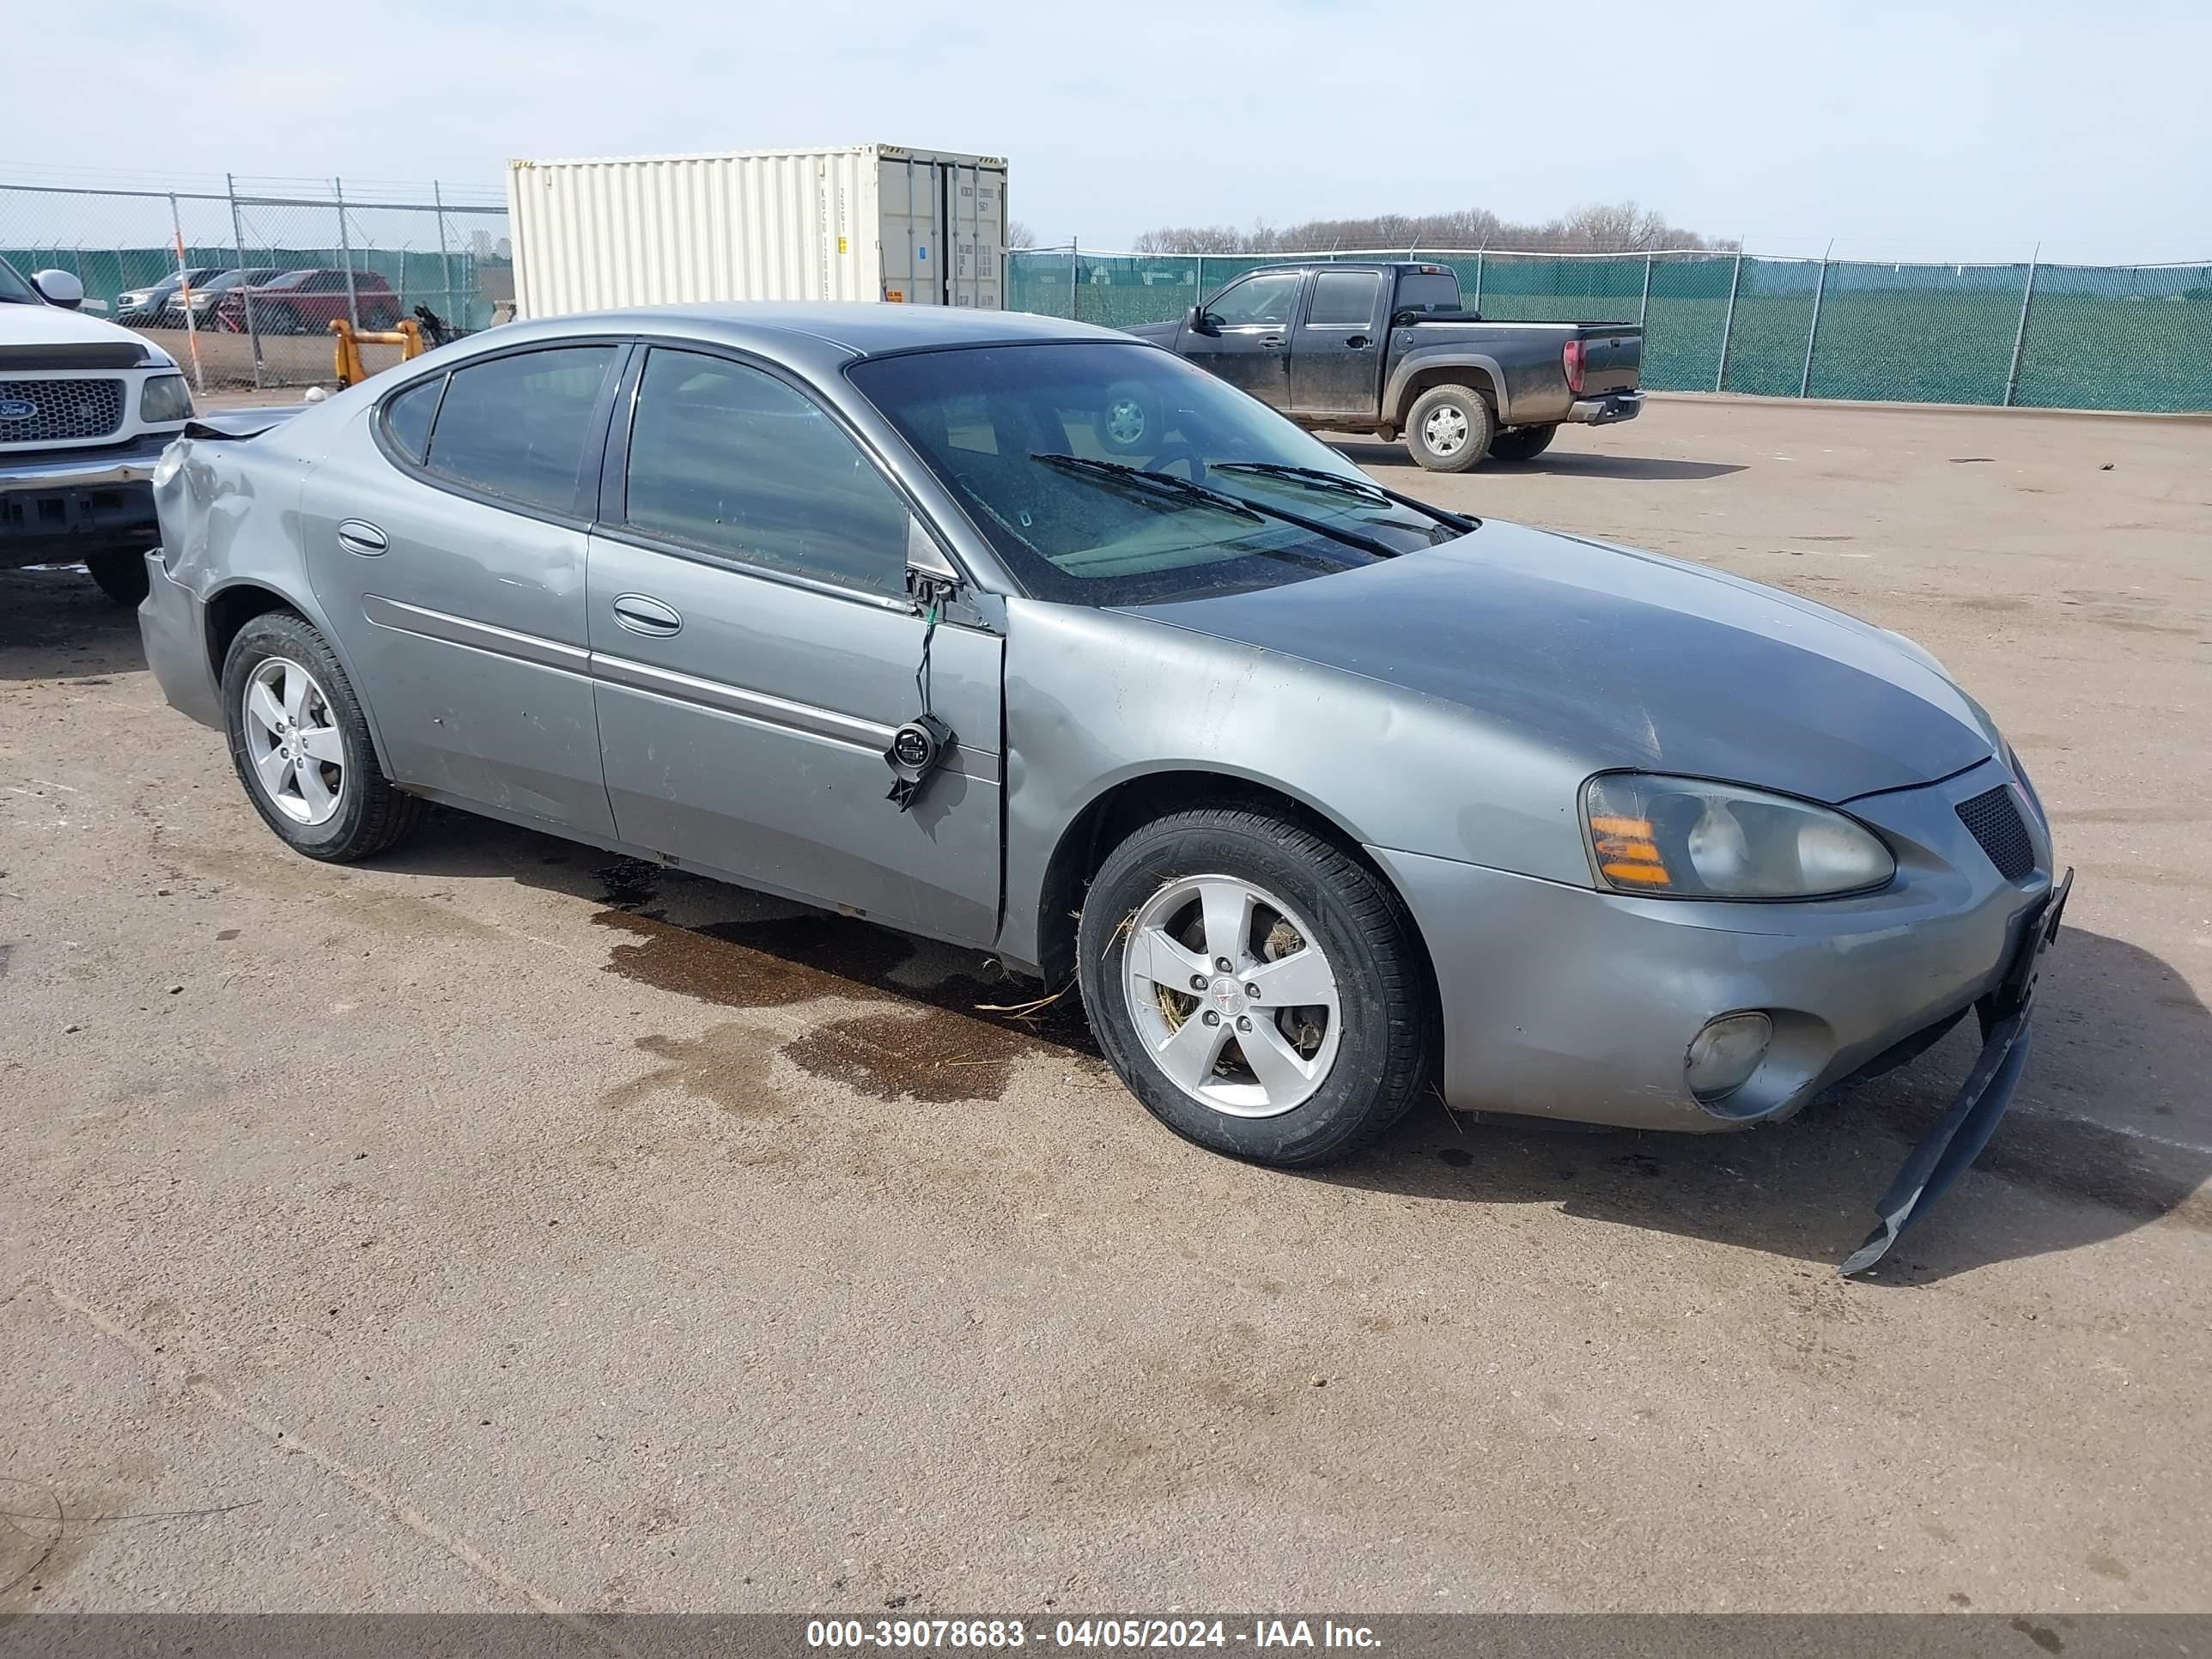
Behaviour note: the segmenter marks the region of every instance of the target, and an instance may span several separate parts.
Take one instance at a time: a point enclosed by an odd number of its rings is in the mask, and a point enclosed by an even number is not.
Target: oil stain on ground
[[[635,860],[598,872],[611,904],[592,920],[629,938],[612,949],[605,970],[637,983],[730,1007],[774,1007],[831,997],[897,1006],[825,1023],[783,1047],[781,1053],[803,1071],[880,1098],[945,1102],[1000,1097],[1017,1060],[1032,1054],[1096,1052],[1073,994],[1022,1017],[982,1006],[1027,1001],[1023,987],[957,971],[921,985],[893,977],[915,962],[920,947],[903,935],[856,919],[825,913],[683,927],[653,912],[660,871]],[[720,1098],[717,1086],[695,1087],[687,1060],[660,1054],[696,1091]],[[635,1086],[679,1080],[657,1073]],[[744,1086],[757,1094],[757,1068]]]

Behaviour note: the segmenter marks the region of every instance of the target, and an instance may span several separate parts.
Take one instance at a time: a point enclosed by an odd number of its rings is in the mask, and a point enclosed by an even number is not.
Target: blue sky
[[[2052,259],[2212,259],[2212,6],[2197,0],[2075,7],[2033,0],[1782,4],[1366,5],[1316,0],[1084,0],[1084,3],[858,4],[853,0],[392,0],[329,16],[290,1],[210,0],[191,6],[40,8],[35,29],[9,24],[9,124],[0,137],[0,182],[33,168],[439,179],[498,190],[507,157],[672,152],[878,141],[1008,155],[1013,211],[1044,240],[1115,247],[1146,226],[1485,206],[1511,218],[1541,218],[1589,200],[1633,198],[1696,229],[1745,238],[1753,251],[1894,258]]]

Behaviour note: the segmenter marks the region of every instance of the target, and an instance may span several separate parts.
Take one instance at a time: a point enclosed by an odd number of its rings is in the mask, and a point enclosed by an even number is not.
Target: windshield
[[[848,373],[952,492],[1028,592],[1038,598],[1102,606],[1170,602],[1310,580],[1429,546],[1468,526],[1389,495],[1331,448],[1226,383],[1155,347],[1099,342],[951,349],[862,361]]]
[[[0,259],[0,303],[43,304],[41,298],[27,281],[5,259]]]

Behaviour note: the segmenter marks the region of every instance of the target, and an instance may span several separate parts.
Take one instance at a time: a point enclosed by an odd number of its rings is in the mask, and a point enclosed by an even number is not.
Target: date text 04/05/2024
[[[935,1618],[862,1620],[854,1619],[809,1620],[805,1634],[808,1647],[819,1649],[980,1650],[1022,1648],[1034,1643],[1061,1649],[1106,1650],[1245,1647],[1258,1649],[1373,1650],[1381,1644],[1371,1627],[1329,1620],[1258,1619],[1242,1627],[1220,1619],[1096,1618],[1063,1619],[1033,1631],[1021,1620]]]

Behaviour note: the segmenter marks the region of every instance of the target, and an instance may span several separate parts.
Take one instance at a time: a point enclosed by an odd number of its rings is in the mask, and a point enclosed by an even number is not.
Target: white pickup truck
[[[160,540],[149,477],[161,454],[193,413],[189,390],[172,356],[142,337],[107,321],[80,314],[82,285],[69,272],[45,270],[28,281],[0,258],[0,570],[48,562],[82,562],[101,589],[118,603],[136,605],[148,590],[143,553]]]

